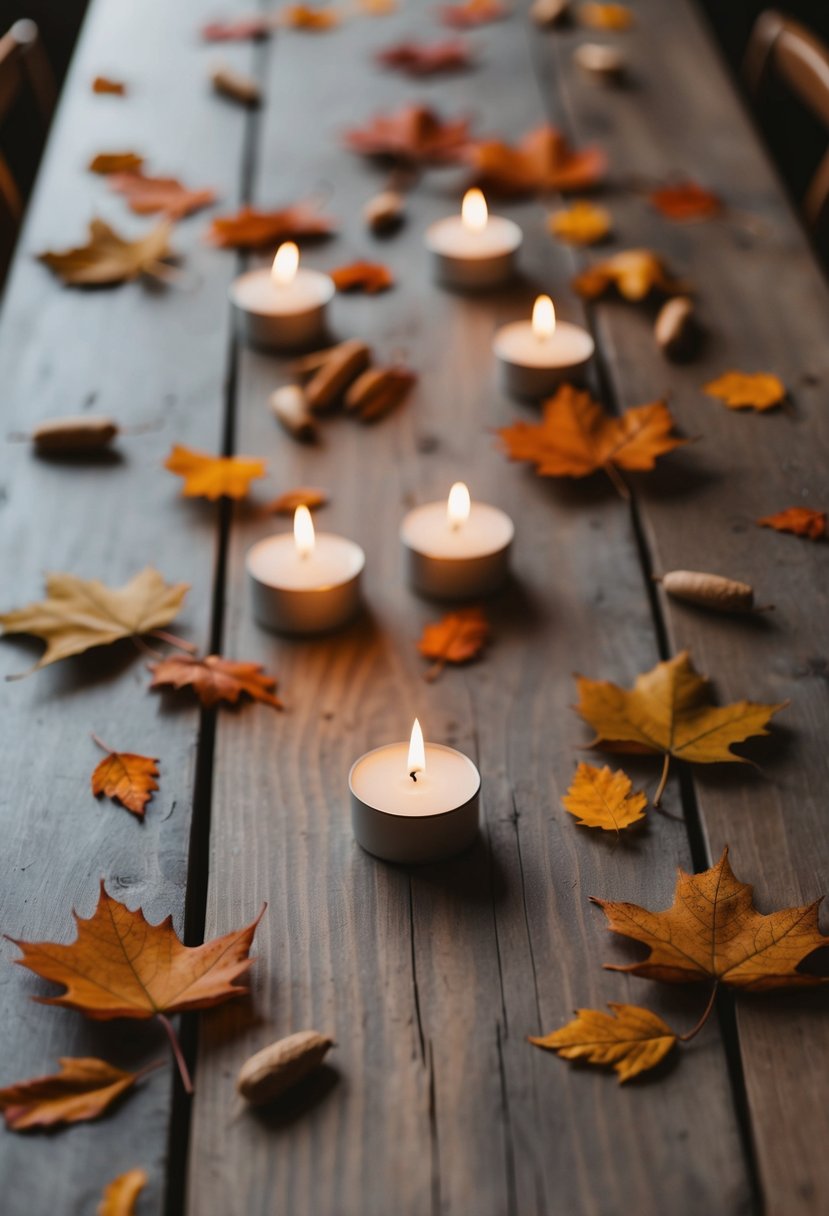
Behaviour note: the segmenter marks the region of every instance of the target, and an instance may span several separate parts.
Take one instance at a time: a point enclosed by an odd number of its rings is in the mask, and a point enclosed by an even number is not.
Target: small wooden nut
[[[346,341],[333,348],[324,362],[307,383],[305,390],[305,398],[310,411],[320,412],[331,408],[357,376],[368,367],[371,360],[371,351],[367,344],[355,339]]]
[[[405,205],[403,197],[397,192],[392,190],[387,190],[375,196],[368,201],[363,208],[363,216],[366,224],[371,231],[379,234],[391,232],[402,224],[405,214]]]
[[[622,78],[628,65],[625,53],[619,48],[604,44],[585,42],[574,49],[573,56],[574,62],[583,70],[596,78],[609,83],[616,82]]]
[[[269,398],[269,407],[284,429],[296,439],[303,442],[313,442],[317,436],[317,425],[309,410],[305,395],[298,385],[286,385],[274,391]]]
[[[371,368],[366,371],[353,382],[345,397],[345,405],[347,410],[357,413],[363,422],[375,421],[397,407],[405,398],[414,383],[416,378],[413,373],[402,367],[390,367],[386,368]]]
[[[248,106],[258,106],[261,101],[261,91],[256,81],[250,77],[238,72],[225,64],[217,64],[210,70],[210,80],[215,91],[226,97]]]
[[[237,1080],[237,1089],[240,1095],[252,1105],[257,1106],[273,1101],[291,1087],[298,1083],[318,1067],[333,1044],[333,1040],[314,1031],[301,1031],[273,1043],[253,1055],[242,1065]]]
[[[33,431],[31,437],[38,454],[66,455],[90,453],[100,451],[108,447],[119,431],[117,424],[108,417],[89,417],[80,415],[42,421]]]
[[[657,344],[669,359],[681,359],[691,353],[696,339],[696,328],[693,302],[689,297],[678,296],[670,299],[663,304],[657,316],[654,326],[654,333]]]
[[[667,594],[677,599],[724,613],[747,613],[755,610],[753,589],[749,584],[717,575],[697,571],[677,570],[667,573],[659,579]]]
[[[562,22],[569,13],[569,0],[535,0],[529,11],[531,19],[538,25],[542,27],[552,27]]]

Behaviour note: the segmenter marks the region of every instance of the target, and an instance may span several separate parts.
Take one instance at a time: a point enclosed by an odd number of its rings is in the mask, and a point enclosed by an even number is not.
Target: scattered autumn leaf
[[[644,812],[648,798],[641,792],[633,793],[631,779],[622,770],[612,771],[607,765],[600,769],[585,763],[580,763],[562,804],[569,813],[578,819],[579,825],[617,832],[645,819]]]
[[[683,181],[650,191],[648,196],[650,203],[668,219],[679,222],[701,221],[722,213],[723,207],[722,201],[717,195],[692,181]]]
[[[126,95],[126,86],[124,82],[103,76],[99,75],[94,78],[92,84],[92,89],[95,94],[107,94],[121,96]]]
[[[393,13],[397,10],[397,0],[358,0],[358,8],[364,13],[371,16],[384,16]]]
[[[765,411],[781,403],[786,398],[786,387],[776,375],[769,373],[744,373],[730,370],[704,386],[704,393],[721,400],[729,408],[735,409],[752,408],[758,411]]]
[[[144,1169],[137,1168],[120,1175],[106,1186],[100,1203],[97,1210],[97,1216],[134,1216],[136,1202],[148,1179]]]
[[[47,649],[36,664],[37,668],[85,652],[91,648],[142,635],[168,625],[176,615],[189,588],[187,584],[167,584],[155,569],[147,566],[122,587],[113,589],[96,580],[84,580],[68,573],[54,573],[46,576],[47,598],[24,608],[0,615],[0,628],[3,634],[30,634],[46,641]]]
[[[429,43],[419,43],[415,41],[404,41],[376,54],[377,60],[382,66],[400,71],[411,76],[420,77],[467,69],[471,62],[469,48],[465,42],[458,39],[452,39]]]
[[[577,1009],[575,1019],[545,1037],[530,1037],[529,1041],[539,1047],[556,1052],[560,1057],[570,1060],[582,1060],[595,1065],[612,1066],[618,1075],[620,1082],[625,1082],[654,1067],[666,1057],[677,1043],[678,1037],[660,1017],[646,1008],[625,1004],[609,1003],[611,1014],[589,1009]]]
[[[284,241],[329,236],[334,230],[334,221],[320,213],[315,202],[306,201],[279,209],[264,211],[245,205],[234,214],[212,218],[207,235],[208,242],[221,247],[243,249],[254,249],[266,246],[275,246]]]
[[[652,670],[637,677],[632,691],[612,683],[576,677],[580,700],[575,709],[596,732],[591,746],[624,753],[645,754],[662,754],[664,758],[662,778],[653,802],[658,807],[666,781],[671,757],[695,763],[748,763],[745,759],[731,751],[732,745],[769,733],[766,728],[772,716],[784,708],[787,702],[770,705],[741,701],[721,707],[711,705],[707,679],[695,672],[688,651],[683,651],[673,659],[658,663]]]
[[[686,442],[673,434],[674,420],[667,406],[662,401],[631,408],[618,417],[608,415],[589,393],[565,384],[558,389],[554,397],[544,403],[542,420],[537,424],[521,420],[498,431],[510,459],[533,463],[539,476],[583,478],[603,469],[623,495],[627,492],[617,473],[619,469],[639,471],[652,469],[658,457]]]
[[[362,292],[368,294],[375,294],[390,289],[394,284],[394,277],[389,268],[384,264],[365,261],[356,261],[329,271],[330,276],[339,292]]]
[[[181,219],[205,207],[212,205],[217,197],[213,189],[189,189],[175,178],[148,176],[139,171],[123,173],[113,173],[109,180],[110,188],[124,196],[131,210],[137,214],[163,213],[173,220]]]
[[[444,120],[430,108],[422,105],[408,105],[393,113],[377,115],[361,128],[353,128],[345,133],[345,143],[354,151],[367,156],[376,156],[421,163],[445,163],[459,160],[469,142],[469,120],[465,118]]]
[[[133,1087],[140,1074],[124,1071],[98,1058],[76,1058],[64,1057],[59,1059],[60,1072],[16,1083],[0,1090],[0,1109],[10,1130],[23,1131],[93,1120],[101,1116],[116,1100]]]
[[[118,802],[138,817],[143,818],[146,805],[158,788],[158,759],[137,754],[110,751],[96,738],[96,742],[109,753],[96,767],[92,775],[91,782],[93,795],[98,798],[106,796]]]
[[[220,701],[235,704],[243,694],[279,710],[285,707],[274,694],[278,681],[265,673],[261,665],[255,663],[232,661],[213,655],[202,658],[176,655],[159,661],[149,667],[154,677],[150,686],[154,689],[167,687],[192,689],[205,707],[212,707]]]
[[[141,168],[144,162],[144,157],[132,152],[121,152],[117,153],[99,153],[90,160],[88,167],[90,171],[102,175],[107,175],[135,171]]]
[[[669,273],[661,257],[646,249],[635,249],[618,253],[605,260],[594,264],[573,278],[573,287],[578,294],[587,299],[599,298],[613,286],[624,299],[637,302],[645,299],[654,292],[668,295],[688,291],[688,286],[673,278]]]
[[[474,181],[488,192],[509,195],[518,195],[536,192],[575,192],[587,190],[597,185],[606,174],[607,162],[604,151],[594,146],[579,150],[572,149],[562,133],[547,124],[522,136],[515,148],[497,139],[477,141],[469,145],[466,156],[472,166]]]
[[[39,260],[49,267],[66,285],[81,286],[105,286],[132,280],[144,274],[163,277],[161,263],[173,256],[169,246],[171,231],[170,223],[164,220],[135,240],[128,240],[122,237],[103,220],[96,218],[89,223],[89,237],[86,244],[63,251],[46,251],[38,255]]]
[[[272,501],[267,507],[270,512],[278,514],[293,515],[297,507],[303,505],[312,510],[326,505],[329,500],[329,494],[324,490],[312,487],[300,487],[284,493]]]
[[[565,243],[583,246],[599,243],[609,235],[612,227],[612,221],[609,211],[586,201],[578,201],[568,208],[553,212],[548,219],[548,226],[551,233]]]
[[[827,512],[796,506],[757,520],[759,526],[771,528],[778,531],[791,533],[813,540],[818,540],[826,536],[827,526]]]
[[[444,5],[440,11],[440,17],[443,24],[456,28],[468,28],[501,20],[507,16],[509,11],[500,0],[463,0],[462,3]]]
[[[479,657],[490,636],[489,626],[483,610],[478,607],[466,607],[450,613],[437,622],[426,625],[418,644],[418,650],[422,656],[433,661],[433,665],[426,674],[426,679],[432,681],[439,675],[447,663],[462,664]]]
[[[249,991],[239,980],[251,966],[249,952],[262,912],[250,925],[198,946],[184,946],[173,929],[171,915],[156,925],[148,923],[141,909],[133,911],[108,894],[102,880],[97,908],[89,919],[73,914],[78,931],[74,943],[12,941],[23,953],[17,962],[42,978],[63,986],[66,991],[56,997],[35,997],[36,1002],[77,1010],[95,1021],[122,1018],[144,1019],[215,1006]]]
[[[340,18],[339,14],[334,8],[317,8],[302,4],[291,5],[280,11],[279,18],[280,23],[292,28],[316,31],[323,31],[338,25]]]
[[[226,457],[213,456],[190,449],[183,445],[175,444],[163,467],[185,479],[182,494],[186,497],[203,497],[213,501],[223,497],[239,500],[247,495],[252,480],[264,477],[266,469],[265,462],[255,458],[242,456]]]
[[[631,28],[636,23],[633,14],[627,6],[617,3],[595,3],[591,2],[579,5],[577,12],[579,22],[588,28],[619,31]]]
[[[252,15],[228,21],[218,20],[203,25],[201,33],[204,40],[211,42],[257,40],[268,37],[272,31],[273,22],[271,18],[259,15]]]
[[[688,874],[679,869],[673,906],[656,913],[635,904],[592,899],[604,911],[612,931],[646,944],[651,951],[645,960],[609,968],[669,983],[683,983],[710,980],[743,990],[764,991],[777,988],[814,986],[827,982],[825,977],[797,970],[813,951],[829,945],[829,938],[819,933],[818,914],[821,898],[806,906],[778,910],[767,915],[759,913],[753,905],[752,886],[738,880],[731,869],[726,846],[718,863],[701,874]]]

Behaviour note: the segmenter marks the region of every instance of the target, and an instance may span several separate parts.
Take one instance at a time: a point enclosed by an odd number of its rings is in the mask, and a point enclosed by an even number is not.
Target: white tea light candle
[[[514,277],[517,255],[524,238],[520,227],[511,220],[500,216],[489,216],[485,198],[479,189],[473,188],[465,194],[460,215],[447,217],[430,225],[425,234],[425,244],[431,255],[434,275],[438,282],[451,287],[482,290],[503,284]]]
[[[556,319],[554,307],[550,296],[539,296],[535,301],[531,320],[511,323],[499,329],[495,335],[493,349],[497,360],[504,389],[513,396],[538,399],[552,393],[562,382],[577,380],[594,353],[595,345],[590,333],[582,327]]]
[[[336,290],[330,277],[320,272],[299,267],[299,248],[292,242],[286,242],[277,249],[272,268],[262,268],[246,272],[232,282],[229,292],[243,337],[251,345],[265,349],[282,350],[301,349],[317,343],[325,337],[327,307]]]
[[[402,522],[400,533],[408,581],[413,589],[426,596],[443,599],[477,598],[493,593],[502,585],[508,574],[510,549],[514,535],[514,525],[509,516],[498,508],[472,501],[465,483],[459,482],[452,485],[448,500],[426,504],[409,512]]]
[[[366,753],[352,766],[349,777],[353,832],[358,843],[368,852],[384,860],[405,863],[433,862],[458,854],[472,843],[478,830],[480,774],[470,759],[452,747],[424,742],[419,722],[415,718],[410,741],[390,744]]]
[[[308,507],[301,506],[295,511],[293,534],[283,534],[267,538],[253,545],[248,551],[246,559],[255,618],[267,628],[290,634],[313,634],[329,631],[344,625],[354,616],[360,605],[360,583],[366,556],[361,547],[348,539],[329,533],[316,534]]]

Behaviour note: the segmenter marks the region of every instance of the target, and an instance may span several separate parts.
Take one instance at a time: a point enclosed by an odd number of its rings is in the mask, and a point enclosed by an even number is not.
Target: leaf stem
[[[440,676],[444,669],[446,664],[445,659],[439,659],[424,673],[423,677],[425,681],[430,683],[435,681]]]
[[[678,1037],[679,1041],[686,1043],[692,1041],[701,1030],[709,1019],[714,1008],[715,1002],[719,987],[719,982],[715,981],[710,992],[708,1001],[702,1015],[695,1026],[687,1033]]]
[[[670,753],[665,752],[663,763],[662,774],[654,798],[653,803],[654,809],[659,809],[661,805],[661,800],[665,790],[669,773],[670,757]]]
[[[194,1092],[192,1080],[181,1048],[173,1026],[168,1017],[162,1013],[158,1013],[157,1016],[167,1034],[170,1044],[180,1075],[185,1092],[190,1095]]]
[[[195,654],[198,650],[198,646],[164,630],[157,629],[151,631],[149,635],[150,636],[182,650],[188,653]]]
[[[160,1058],[139,1069],[134,1075],[136,1082],[142,1079],[150,1073],[163,1066],[166,1064],[166,1059]]]
[[[108,746],[95,732],[91,732],[91,737],[94,743],[105,752],[109,754],[113,754],[113,749]]]
[[[630,492],[628,487],[621,474],[612,463],[608,461],[603,467],[612,484],[624,501],[630,502]]]

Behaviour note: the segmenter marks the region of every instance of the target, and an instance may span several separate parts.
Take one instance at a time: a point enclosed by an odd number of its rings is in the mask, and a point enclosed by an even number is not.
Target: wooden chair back
[[[751,34],[744,62],[744,76],[752,96],[757,99],[770,78],[777,78],[829,129],[829,48],[807,28],[794,20],[774,10],[767,10],[758,17]],[[827,149],[807,189],[802,205],[806,221],[815,230],[826,215],[829,200],[829,149]]]
[[[44,134],[48,126],[54,107],[56,96],[55,83],[36,23],[27,19],[21,19],[14,24],[8,32],[0,37],[0,127],[22,94],[28,93],[34,103]],[[0,279],[3,274],[13,247],[23,210],[23,201],[19,187],[5,157],[0,152]]]

